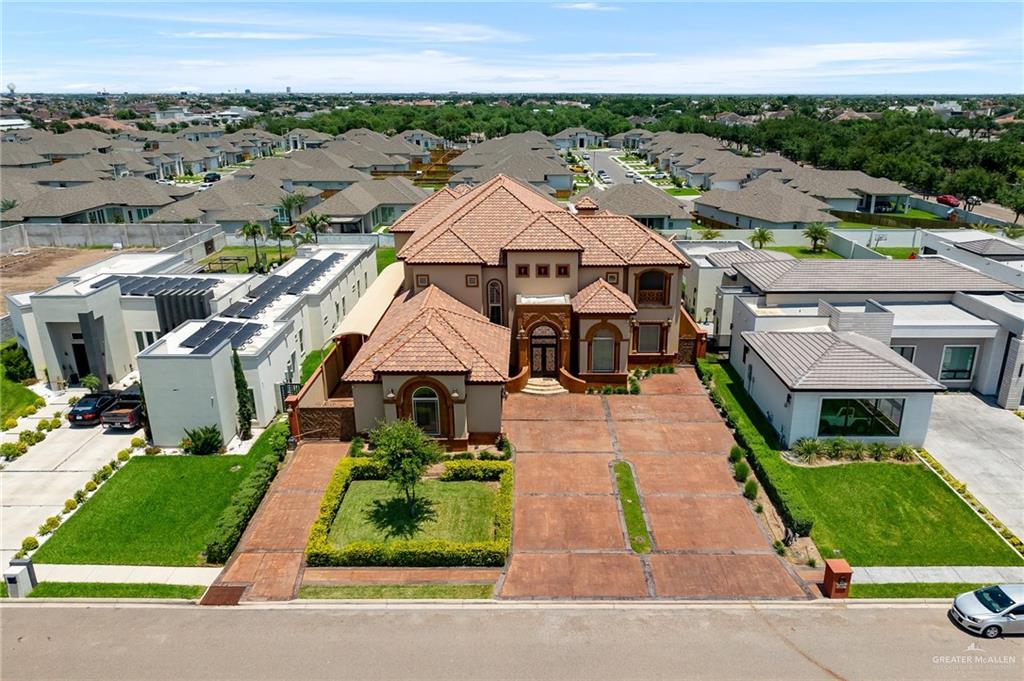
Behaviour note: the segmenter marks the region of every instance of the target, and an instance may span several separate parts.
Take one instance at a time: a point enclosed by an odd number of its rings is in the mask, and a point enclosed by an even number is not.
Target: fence
[[[46,247],[59,247],[80,248],[112,246],[119,243],[122,247],[164,248],[211,229],[211,224],[169,223],[114,223],[92,224],[38,223],[21,223],[0,228],[0,254],[7,255],[14,252]]]
[[[325,245],[360,246],[371,245],[375,247],[394,247],[395,243],[394,235],[387,233],[353,234],[343,234],[323,233],[318,235],[318,244]],[[253,241],[236,234],[226,234],[226,244],[232,246],[251,246]],[[265,243],[276,247],[276,243],[267,239]]]

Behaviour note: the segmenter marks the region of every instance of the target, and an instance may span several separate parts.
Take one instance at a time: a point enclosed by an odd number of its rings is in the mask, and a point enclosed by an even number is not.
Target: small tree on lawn
[[[237,351],[233,349],[232,361],[238,408],[237,415],[239,423],[239,435],[242,440],[249,440],[252,435],[252,428],[251,423],[254,413],[254,409],[250,398],[249,389]]]
[[[263,239],[265,236],[264,228],[259,223],[251,222],[246,222],[240,229],[240,234],[247,239],[252,239],[255,254],[254,267],[258,267],[260,262],[260,255],[258,247],[258,239]]]
[[[820,252],[831,235],[831,231],[825,224],[818,222],[810,224],[803,232],[803,236],[811,242],[811,250],[814,252]]]
[[[700,230],[701,238],[703,240],[715,240],[721,238],[721,232],[713,227],[705,227]]]
[[[415,509],[416,501],[416,486],[430,465],[440,459],[441,453],[440,447],[410,420],[404,419],[388,423],[382,423],[370,433],[369,439],[374,449],[373,456],[381,467],[386,479],[401,490],[405,497],[411,514]]]
[[[764,248],[765,244],[774,242],[774,235],[773,231],[763,227],[754,230],[748,240],[758,249]]]

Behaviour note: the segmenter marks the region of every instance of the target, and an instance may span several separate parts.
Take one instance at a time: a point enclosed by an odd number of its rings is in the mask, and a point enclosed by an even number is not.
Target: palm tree
[[[314,242],[314,235],[308,231],[296,231],[291,236],[292,242],[296,247],[300,245],[309,244]]]
[[[758,249],[763,248],[765,244],[774,242],[774,235],[773,231],[763,227],[761,227],[754,230],[748,240]]]
[[[253,242],[255,254],[255,266],[259,267],[260,257],[257,240],[264,238],[265,234],[263,227],[259,223],[251,222],[247,222],[240,228],[240,232],[243,237],[247,239],[251,238]]]
[[[14,208],[19,204],[16,199],[9,198],[5,198],[0,201],[0,212],[5,212]]]
[[[703,240],[715,240],[721,237],[721,232],[718,230],[711,227],[706,227],[700,230],[701,238]]]
[[[827,226],[819,222],[808,224],[802,235],[811,242],[811,250],[816,253],[821,251],[824,245],[830,237],[831,231]]]
[[[269,237],[277,241],[279,253],[279,258],[278,263],[283,262],[283,255],[282,242],[288,238],[287,230],[285,226],[275,221],[271,225],[269,231]]]
[[[298,208],[301,208],[305,201],[305,197],[296,193],[291,193],[282,196],[278,203],[287,217],[289,224],[292,222],[294,210]]]
[[[326,227],[330,224],[329,218],[325,215],[310,211],[304,219],[303,223],[314,236],[314,240],[318,243],[318,233],[326,231]]]
[[[1008,225],[1003,227],[1003,234],[1006,238],[1016,240],[1024,236],[1024,227],[1017,225]]]
[[[988,233],[996,233],[1000,229],[997,225],[990,223],[983,223],[979,223],[969,224],[969,228],[970,228]]]

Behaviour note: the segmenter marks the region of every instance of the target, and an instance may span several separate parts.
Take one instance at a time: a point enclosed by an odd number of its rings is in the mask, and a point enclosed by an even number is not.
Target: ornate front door
[[[556,377],[558,372],[558,341],[557,332],[549,326],[542,325],[535,328],[531,333],[530,344],[531,375],[537,377]]]

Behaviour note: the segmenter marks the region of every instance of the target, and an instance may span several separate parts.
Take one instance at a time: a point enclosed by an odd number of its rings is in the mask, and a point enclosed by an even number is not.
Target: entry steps
[[[525,394],[546,396],[549,395],[565,394],[569,392],[561,386],[557,380],[550,378],[530,378],[522,391]]]

